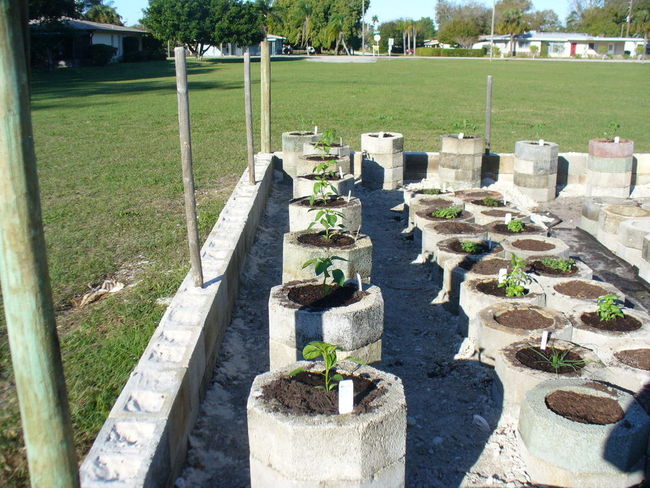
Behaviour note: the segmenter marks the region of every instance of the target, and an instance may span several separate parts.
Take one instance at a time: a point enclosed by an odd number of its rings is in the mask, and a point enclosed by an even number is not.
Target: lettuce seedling
[[[549,268],[565,272],[570,272],[575,264],[575,260],[572,259],[554,258],[547,257],[540,260],[541,264],[548,268]]]
[[[519,233],[524,231],[525,229],[525,225],[522,220],[518,219],[513,219],[507,224],[507,228],[510,232]]]
[[[451,219],[459,217],[462,213],[463,210],[461,208],[453,207],[441,207],[432,212],[430,216],[437,218]]]
[[[597,312],[601,321],[609,321],[615,318],[624,318],[621,302],[616,294],[607,294],[598,298],[597,302],[598,306]]]
[[[495,199],[490,197],[486,197],[481,201],[482,205],[490,207],[497,207],[501,205],[499,201]]]
[[[483,251],[484,247],[481,243],[479,243],[471,241],[461,241],[460,245],[463,251],[470,254],[479,254]]]

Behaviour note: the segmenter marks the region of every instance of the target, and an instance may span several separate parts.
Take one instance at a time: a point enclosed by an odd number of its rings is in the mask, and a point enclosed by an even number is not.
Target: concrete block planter
[[[364,154],[362,165],[362,182],[364,186],[373,189],[393,190],[402,186],[404,177],[404,155],[403,151],[404,139],[402,134],[385,132],[361,134],[361,149]]]
[[[558,154],[558,145],[547,141],[540,145],[538,141],[517,141],[515,145],[513,181],[516,188],[523,194],[537,202],[547,202],[555,199],[557,182]]]
[[[346,144],[334,143],[330,148],[328,154],[336,156],[338,158],[350,158],[351,154],[350,146]],[[303,155],[316,154],[325,154],[322,148],[316,148],[317,142],[308,142],[303,145]]]
[[[429,223],[456,222],[473,223],[475,217],[469,212],[463,210],[458,217],[446,219],[446,218],[433,217],[431,214],[440,208],[448,207],[450,205],[445,205],[442,207],[423,207],[421,210],[419,209],[414,212],[414,222],[416,227],[420,229],[425,225]]]
[[[487,240],[487,230],[482,226],[467,222],[441,222],[437,223],[425,223],[422,227],[421,231],[422,235],[422,254],[431,254],[435,260],[436,252],[438,248],[437,245],[440,241],[451,238],[468,239],[476,239],[482,241]]]
[[[438,171],[440,184],[444,187],[451,187],[456,190],[470,188],[479,188],[481,185],[481,176],[482,160],[484,149],[484,145],[483,138],[476,136],[467,135],[461,139],[458,134],[441,135],[441,144],[440,157]]]
[[[495,360],[495,369],[503,385],[504,393],[504,403],[513,406],[519,406],[527,392],[543,382],[571,378],[595,379],[601,376],[604,366],[594,352],[586,348],[578,346],[571,342],[559,339],[550,340],[546,348],[546,354],[553,354],[553,350],[558,351],[562,354],[567,354],[567,361],[584,361],[584,363],[576,363],[572,366],[564,366],[555,371],[542,357],[543,352],[539,350],[540,344],[540,337],[535,337],[513,343],[502,348],[497,352]]]
[[[468,336],[475,341],[481,362],[489,364],[494,364],[499,351],[513,343],[527,339],[541,337],[542,331],[548,331],[553,339],[571,340],[572,331],[571,322],[560,312],[543,306],[509,302],[511,303],[500,303],[480,309],[476,320],[471,322]]]
[[[597,230],[596,237],[603,245],[614,252],[618,251],[618,246],[620,231],[620,226],[625,220],[645,218],[650,218],[650,210],[632,206],[610,205],[602,208],[599,214],[598,226]]]
[[[285,234],[283,245],[283,283],[298,280],[314,278],[313,268],[309,267],[304,269],[302,267],[305,262],[314,258],[336,256],[346,259],[348,261],[336,261],[336,267],[342,270],[346,278],[355,279],[358,272],[363,280],[370,280],[372,269],[372,241],[367,235],[361,234],[354,240],[356,233],[344,233],[343,236],[347,236],[352,242],[339,246],[335,245],[335,240],[329,245],[322,246],[305,243],[306,236],[314,235],[315,231],[299,231]]]
[[[361,227],[362,219],[362,209],[361,202],[358,198],[352,197],[348,202],[347,197],[339,197],[328,204],[313,207],[309,205],[309,197],[303,197],[298,199],[292,200],[289,204],[289,228],[290,232],[295,232],[307,229],[312,222],[318,210],[325,209],[331,209],[343,214],[342,222],[345,227],[351,231],[355,232]],[[320,224],[316,224],[311,228],[315,230],[321,230],[324,228]]]
[[[518,428],[527,462],[527,471],[534,483],[575,488],[581,487],[600,488],[626,488],[643,480],[644,456],[650,429],[647,414],[629,393],[593,381],[577,379],[543,382],[527,393],[521,407]],[[600,421],[605,424],[584,423],[570,419],[556,412],[565,413],[555,404],[562,402],[563,398],[577,402],[588,412],[593,410],[589,405],[595,405],[617,411],[619,415],[610,415]],[[554,405],[555,411],[548,407],[550,401]]]
[[[616,254],[634,266],[639,267],[643,259],[643,242],[646,235],[650,234],[650,217],[640,219],[632,219],[623,221],[619,227],[619,239],[616,250]]]
[[[587,185],[586,190],[587,196],[601,196],[627,198],[630,194],[630,190],[632,175],[634,144],[632,140],[622,139],[618,142],[606,139],[591,139],[589,143],[589,152],[587,164]]]
[[[471,328],[471,321],[477,318],[480,310],[486,307],[502,303],[509,304],[514,303],[544,306],[545,302],[545,298],[542,290],[540,286],[533,282],[527,285],[527,292],[524,296],[518,297],[514,297],[498,296],[485,291],[497,286],[497,278],[478,278],[463,282],[460,287],[460,293],[459,304],[464,313],[469,319]]]
[[[488,232],[488,238],[499,243],[509,237],[519,237],[524,238],[532,236],[547,236],[547,231],[539,226],[527,223],[524,222],[525,228],[522,232],[512,232],[507,229],[507,227],[503,221],[499,222],[495,222],[486,225]]]
[[[504,257],[509,258],[514,254],[518,257],[527,259],[533,256],[559,256],[565,258],[569,256],[570,250],[567,244],[560,239],[533,235],[534,236],[515,237],[511,237],[501,240],[500,243],[504,250]]]
[[[547,268],[541,263],[541,259],[546,258],[558,258],[558,256],[530,256],[528,261],[534,279],[541,285],[543,289],[549,289],[559,280],[570,278],[571,279],[579,279],[590,280],[594,277],[592,269],[582,262],[575,259],[571,271],[567,272]]]
[[[519,211],[518,209],[510,207],[499,207],[501,208],[487,209],[483,209],[477,212],[473,212],[475,217],[475,222],[482,225],[486,225],[496,223],[503,223],[507,214],[511,214],[512,218],[521,220],[526,223],[530,222],[530,218],[525,214]]]
[[[583,201],[583,205],[581,215],[581,219],[579,227],[595,237],[597,233],[599,217],[602,209],[607,206],[612,205],[636,206],[636,202],[626,198],[604,197],[586,197]]]
[[[584,306],[577,309],[569,316],[573,326],[573,335],[572,340],[581,345],[592,348],[610,347],[611,344],[619,344],[625,342],[632,344],[647,339],[650,327],[650,316],[644,312],[625,308],[623,310],[624,315],[633,318],[628,325],[623,324],[621,325],[617,324],[617,319],[603,323],[597,323],[596,326],[592,325],[587,321],[591,314],[595,313],[596,305],[587,307]],[[624,330],[610,330],[614,328],[622,329]]]
[[[368,363],[381,361],[381,340],[383,331],[384,304],[380,288],[376,286],[364,285],[364,295],[356,302],[349,305],[322,309],[316,309],[303,306],[289,298],[293,289],[303,286],[319,284],[319,280],[307,280],[275,286],[271,290],[269,300],[269,332],[270,370],[281,368],[298,360],[305,345],[312,341],[321,341],[337,345],[342,349],[337,353],[340,358],[351,356]]]
[[[570,313],[578,307],[591,307],[595,310],[597,306],[597,299],[602,296],[608,294],[614,294],[623,300],[625,298],[621,291],[612,285],[608,283],[600,281],[574,278],[564,278],[549,282],[543,282],[542,287],[546,296],[546,306],[566,313]]]
[[[351,174],[351,164],[349,156],[340,157],[336,155],[310,154],[305,154],[298,157],[296,165],[296,175],[298,176],[309,175],[313,173],[314,167],[327,161],[330,165],[328,169],[339,173],[340,169],[345,174]]]
[[[491,198],[503,201],[503,195],[499,192],[492,190],[482,189],[479,187],[475,188],[465,189],[455,191],[454,194],[456,197],[466,201],[478,200],[486,198]]]
[[[314,177],[311,174],[306,176],[298,176],[293,179],[293,198],[299,198],[313,194],[313,188],[315,181]],[[353,175],[346,173],[342,179],[337,176],[336,179],[330,179],[328,180],[334,187],[337,194],[343,196],[347,196],[350,192],[354,192],[354,188],[355,180]]]
[[[603,347],[599,348],[599,356],[606,367],[601,376],[603,380],[629,390],[635,393],[641,392],[644,387],[650,383],[650,342],[647,338],[643,341],[629,342],[624,340],[617,342],[610,343],[609,347]]]
[[[417,194],[410,198],[408,203],[409,221],[409,226],[415,225],[416,213],[426,209],[435,208],[446,206],[452,206],[464,209],[464,201],[453,196],[453,194],[447,193],[448,194],[436,195]]]
[[[301,415],[288,413],[275,407],[273,400],[264,395],[265,387],[280,378],[288,376],[289,372],[297,367],[306,367],[314,364],[301,362],[293,364],[281,370],[263,374],[256,377],[251,388],[247,406],[251,475],[251,487],[256,488],[281,487],[293,488],[322,486],[335,487],[396,488],[405,486],[406,404],[402,383],[399,378],[367,366],[357,367],[346,362],[339,370],[344,373],[344,369],[358,377],[363,376],[376,382],[383,389],[383,394],[372,402],[373,409],[367,412],[341,415]],[[319,440],[326,440],[325,444],[314,443]],[[317,363],[314,367],[323,367]]]
[[[283,154],[282,163],[282,168],[286,174],[292,178],[295,178],[297,174],[296,169],[299,157],[303,155],[304,143],[315,143],[320,139],[321,135],[313,132],[305,131],[294,131],[292,132],[286,132],[282,134],[282,150]]]

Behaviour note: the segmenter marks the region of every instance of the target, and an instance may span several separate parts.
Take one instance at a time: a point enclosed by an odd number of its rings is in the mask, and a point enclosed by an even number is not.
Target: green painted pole
[[[0,277],[11,353],[32,487],[79,487],[77,464],[73,442],[68,403],[52,302],[43,232],[31,119],[27,63],[27,2],[16,0],[0,0]]]

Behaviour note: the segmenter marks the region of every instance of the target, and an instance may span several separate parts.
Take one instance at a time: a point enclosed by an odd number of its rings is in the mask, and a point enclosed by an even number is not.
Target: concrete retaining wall
[[[201,250],[205,283],[204,288],[194,288],[192,277],[188,274],[178,290],[142,356],[117,400],[80,469],[82,487],[159,487],[172,485],[184,462],[189,434],[198,415],[200,402],[209,382],[224,332],[230,321],[231,311],[238,292],[239,270],[252,243],[258,223],[263,213],[273,178],[272,154],[256,155],[257,185],[248,185],[248,171],[244,172]]]

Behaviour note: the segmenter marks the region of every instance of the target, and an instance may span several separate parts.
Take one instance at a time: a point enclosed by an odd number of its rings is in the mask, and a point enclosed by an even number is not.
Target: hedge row
[[[448,57],[481,57],[485,56],[486,52],[484,49],[471,49],[457,48],[449,49],[425,47],[418,47],[416,50],[416,55],[419,56]]]

